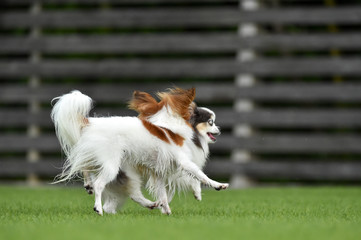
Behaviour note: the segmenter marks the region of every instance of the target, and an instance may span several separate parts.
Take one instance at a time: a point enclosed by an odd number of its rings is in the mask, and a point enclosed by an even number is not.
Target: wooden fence
[[[50,118],[50,99],[77,88],[96,100],[95,115],[136,115],[124,107],[134,89],[155,92],[175,85],[183,87],[195,86],[197,90],[197,102],[216,111],[218,124],[223,128],[217,144],[211,146],[212,156],[206,168],[207,173],[214,177],[229,178],[235,188],[258,182],[291,182],[296,181],[357,183],[361,181],[361,55],[361,5],[352,5],[347,0],[337,5],[332,1],[316,1],[310,6],[308,1],[268,0],[219,1],[213,0],[20,0],[2,0],[0,4],[0,180],[26,180],[32,183],[54,177],[62,164],[62,157]]]

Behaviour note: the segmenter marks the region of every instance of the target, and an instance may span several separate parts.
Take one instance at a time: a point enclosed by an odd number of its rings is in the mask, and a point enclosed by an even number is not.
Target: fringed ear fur
[[[168,92],[160,92],[156,94],[162,101],[158,102],[149,94],[145,92],[134,91],[132,100],[130,101],[128,106],[129,108],[138,112],[140,118],[145,118],[155,114],[157,112],[165,105],[168,105],[174,112],[178,114],[183,118],[188,121],[193,113],[193,112],[197,105],[193,101],[196,93],[195,88],[185,89],[178,88],[174,88],[169,90]]]
[[[152,115],[159,111],[162,106],[149,94],[145,92],[135,91],[134,90],[133,96],[131,100],[128,105],[129,109],[135,110],[135,111],[139,113],[139,118],[144,118]]]
[[[188,110],[190,115],[193,115],[197,108],[197,104],[194,102],[193,102],[189,105]]]
[[[195,118],[196,117],[198,113],[197,104],[194,102],[192,102],[189,107],[188,109],[189,111],[190,117],[189,122],[192,126],[194,124]]]
[[[189,108],[193,101],[195,97],[196,92],[195,88],[186,89],[177,88],[173,88],[175,89],[170,89],[169,92],[165,92],[159,93],[157,94],[160,99],[162,100],[161,102],[168,105],[173,111],[177,113],[183,118],[186,120],[189,120],[191,115]]]

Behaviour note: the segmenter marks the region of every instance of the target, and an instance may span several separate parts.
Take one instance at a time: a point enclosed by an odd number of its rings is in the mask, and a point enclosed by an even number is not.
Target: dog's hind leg
[[[125,202],[127,198],[127,196],[123,188],[124,187],[119,184],[115,183],[111,183],[111,186],[106,186],[106,187],[103,193],[103,199],[104,203],[103,208],[104,212],[112,214],[116,214],[117,209],[121,208]]]
[[[106,186],[103,192],[102,196],[102,200],[104,203],[103,208],[104,212],[114,214],[116,213],[116,205],[117,205],[115,201],[116,200],[108,186]]]
[[[91,173],[87,170],[86,170],[82,171],[82,172],[84,179],[84,187],[88,194],[91,195],[93,194],[94,190],[93,190],[92,173]]]
[[[127,191],[131,199],[139,204],[144,207],[151,209],[158,207],[157,203],[153,202],[149,200],[144,197],[141,191],[142,181],[141,177],[135,169],[130,168],[126,170],[127,181],[126,188],[127,186]]]
[[[118,173],[118,167],[114,166],[104,165],[102,169],[96,177],[95,181],[94,182],[94,186],[95,200],[94,211],[98,213],[99,215],[103,215],[102,202],[102,195],[105,188],[107,184],[113,181],[116,177]]]

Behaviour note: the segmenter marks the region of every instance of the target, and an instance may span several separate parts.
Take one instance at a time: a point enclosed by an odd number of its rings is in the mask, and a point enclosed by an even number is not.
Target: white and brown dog
[[[94,209],[98,214],[103,215],[102,196],[105,202],[104,211],[113,213],[123,203],[126,196],[130,196],[133,200],[147,208],[161,207],[163,213],[170,214],[169,201],[172,196],[177,185],[192,186],[193,190],[200,196],[200,189],[199,182],[210,186],[218,190],[227,188],[228,184],[219,183],[210,179],[201,171],[208,154],[208,143],[215,140],[214,135],[220,133],[214,123],[215,114],[209,110],[195,107],[192,103],[195,97],[195,89],[184,90],[177,88],[166,92],[159,93],[160,102],[158,102],[148,94],[143,92],[135,92],[130,107],[140,113],[139,117],[114,117],[92,118],[88,116],[92,106],[92,100],[87,96],[77,91],[56,98],[57,102],[53,108],[51,116],[54,122],[57,136],[67,159],[59,181],[66,181],[81,173],[85,173],[87,184],[93,185],[95,196],[95,202]],[[142,175],[149,176],[148,187],[157,199],[156,203],[145,199],[141,192]],[[209,117],[206,122],[190,118],[194,115],[207,115],[208,112]],[[196,179],[193,183],[189,183],[189,179]]]

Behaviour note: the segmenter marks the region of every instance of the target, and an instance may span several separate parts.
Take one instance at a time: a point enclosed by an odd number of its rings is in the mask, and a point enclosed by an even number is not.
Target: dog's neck
[[[180,135],[186,139],[191,139],[192,137],[192,130],[191,128],[182,117],[179,116],[175,113],[167,106],[163,106],[163,108],[153,115],[146,119],[148,121],[157,126],[169,129],[170,130],[175,133]]]
[[[191,142],[190,143],[193,154],[193,161],[201,168],[203,168],[205,163],[208,158],[209,154],[209,146],[206,139],[200,135],[200,134],[195,131]]]

